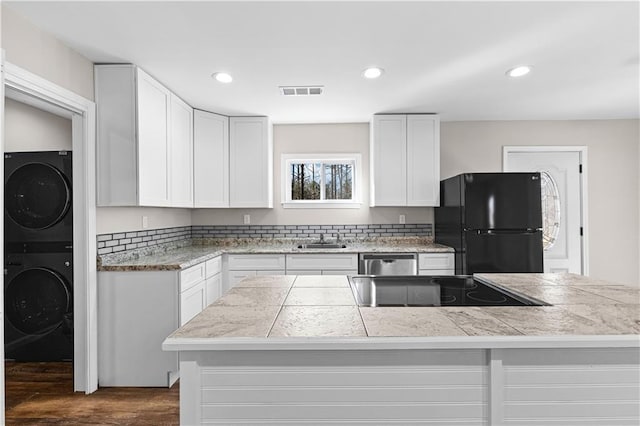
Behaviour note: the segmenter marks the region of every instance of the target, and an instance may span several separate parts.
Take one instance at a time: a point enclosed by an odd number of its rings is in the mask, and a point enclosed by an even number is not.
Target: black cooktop
[[[390,306],[522,306],[542,306],[546,304],[537,300],[516,294],[503,288],[475,279],[471,276],[349,276],[349,282],[354,295],[359,306],[379,307]]]

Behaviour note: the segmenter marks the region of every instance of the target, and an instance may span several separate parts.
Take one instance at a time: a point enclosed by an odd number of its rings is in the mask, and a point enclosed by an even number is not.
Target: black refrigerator
[[[532,273],[543,272],[542,219],[541,206],[541,186],[539,173],[466,173],[443,180],[440,187],[441,207],[435,208],[435,242],[454,247],[456,274],[468,275],[483,272],[520,273],[528,272]]]

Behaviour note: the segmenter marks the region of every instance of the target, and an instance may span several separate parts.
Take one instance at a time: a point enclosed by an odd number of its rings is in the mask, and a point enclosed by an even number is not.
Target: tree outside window
[[[303,158],[303,155],[298,158],[284,158],[291,155],[283,155],[283,163],[286,170],[283,177],[283,183],[289,187],[283,192],[283,199],[285,203],[302,204],[329,204],[356,203],[355,191],[357,163],[359,156],[355,154],[347,155],[334,155],[323,158],[318,156]]]

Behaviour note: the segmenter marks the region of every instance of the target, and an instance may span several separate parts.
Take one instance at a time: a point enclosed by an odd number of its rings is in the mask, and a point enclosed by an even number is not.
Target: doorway
[[[95,308],[97,304],[96,271],[95,210],[95,104],[82,97],[21,68],[3,60],[0,69],[0,80],[2,99],[6,97],[42,110],[67,117],[71,120],[72,151],[74,155],[73,168],[73,240],[72,255],[74,260],[73,277],[73,314],[74,318],[73,337],[74,344],[73,361],[73,391],[94,392],[97,388],[97,313]],[[0,107],[0,122],[4,128],[4,109]],[[3,402],[4,386],[0,391],[0,402]],[[0,145],[4,151],[4,140],[0,136]],[[0,307],[5,304],[0,296]],[[0,203],[4,204],[4,197],[0,197]],[[1,360],[4,364],[4,355]]]
[[[504,146],[503,151],[503,172],[541,172],[543,230],[544,272],[560,273],[565,272],[587,275],[588,271],[586,236],[586,162],[587,148],[580,146]]]

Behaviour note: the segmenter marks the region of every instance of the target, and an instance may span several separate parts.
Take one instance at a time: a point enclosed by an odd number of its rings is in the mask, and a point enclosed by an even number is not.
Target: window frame
[[[361,153],[331,153],[329,154],[303,153],[297,154],[281,154],[281,169],[282,173],[281,186],[281,205],[285,208],[360,208],[362,203],[361,200]],[[312,163],[333,164],[353,164],[352,171],[352,198],[349,200],[329,200],[325,199],[315,200],[293,200],[291,197],[291,188],[292,178],[290,170],[293,163]],[[325,194],[325,183],[324,166],[321,175],[321,195]]]

